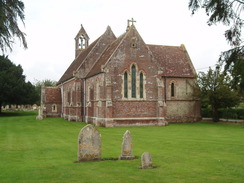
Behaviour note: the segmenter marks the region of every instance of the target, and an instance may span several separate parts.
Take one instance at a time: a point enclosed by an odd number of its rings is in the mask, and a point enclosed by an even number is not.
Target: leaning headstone
[[[101,135],[100,133],[93,125],[89,124],[82,128],[78,136],[78,162],[83,161],[89,161],[100,160],[101,158]]]
[[[38,109],[38,117],[37,115],[36,120],[43,120],[42,108],[40,106]]]
[[[135,159],[135,156],[132,155],[132,138],[131,133],[127,130],[124,135],[123,138],[122,148],[121,155],[119,157],[120,160]]]
[[[153,168],[152,164],[152,160],[151,156],[149,152],[144,152],[141,157],[141,167],[142,169],[146,169]]]

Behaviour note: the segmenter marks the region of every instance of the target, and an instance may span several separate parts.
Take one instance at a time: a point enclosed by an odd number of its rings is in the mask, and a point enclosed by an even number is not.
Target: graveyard
[[[42,120],[36,120],[37,111],[9,113],[0,117],[0,155],[1,159],[0,168],[0,182],[6,183],[15,182],[80,182],[84,183],[109,182],[181,182],[207,182],[212,183],[243,182],[244,178],[244,124],[219,123],[205,122],[178,124],[171,124],[167,126],[159,127],[122,127],[112,128],[96,127],[101,136],[101,153],[98,158],[93,161],[77,161],[78,138],[83,128],[88,124],[80,122],[69,122],[61,118],[45,118]],[[129,143],[132,143],[132,151],[128,155],[136,158],[123,159],[119,160],[119,157],[128,156],[123,154],[122,148],[123,138],[127,138],[128,135]],[[146,169],[140,168],[141,164],[141,156],[146,152],[150,153],[149,159],[151,159],[153,168]]]

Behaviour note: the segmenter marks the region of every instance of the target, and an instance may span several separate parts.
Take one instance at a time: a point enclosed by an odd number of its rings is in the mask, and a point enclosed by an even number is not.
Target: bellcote
[[[81,23],[81,27],[78,33],[75,38],[75,57],[77,57],[83,50],[89,46],[89,37],[86,32],[83,26],[82,25]]]

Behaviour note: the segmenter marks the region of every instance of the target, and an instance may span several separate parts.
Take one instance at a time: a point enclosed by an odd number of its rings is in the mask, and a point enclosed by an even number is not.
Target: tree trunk
[[[219,115],[218,108],[213,106],[212,108],[212,112],[213,122],[218,122],[219,120]]]
[[[2,105],[0,101],[0,115],[2,112]]]

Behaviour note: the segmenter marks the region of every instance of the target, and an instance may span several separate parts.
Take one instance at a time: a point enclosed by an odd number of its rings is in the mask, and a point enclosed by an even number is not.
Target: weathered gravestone
[[[38,109],[38,117],[37,115],[36,120],[42,120],[43,118],[42,108],[40,106]]]
[[[141,157],[141,168],[144,169],[153,168],[152,164],[152,160],[151,156],[149,152],[144,152]]]
[[[78,161],[89,161],[100,160],[101,158],[101,135],[99,131],[93,126],[89,124],[84,127],[81,130],[78,136]]]
[[[121,155],[119,157],[120,160],[133,159],[135,159],[135,156],[132,155],[132,138],[131,133],[127,130],[124,135],[123,138],[122,148]]]

